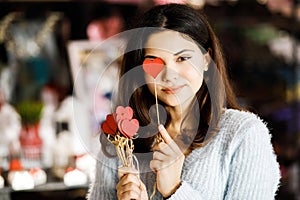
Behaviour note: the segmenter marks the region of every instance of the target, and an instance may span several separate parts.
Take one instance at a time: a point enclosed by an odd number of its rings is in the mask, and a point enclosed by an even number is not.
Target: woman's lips
[[[174,94],[179,92],[184,86],[185,85],[180,85],[182,86],[169,87],[171,88],[167,87],[169,88],[163,88],[162,91],[168,94]]]

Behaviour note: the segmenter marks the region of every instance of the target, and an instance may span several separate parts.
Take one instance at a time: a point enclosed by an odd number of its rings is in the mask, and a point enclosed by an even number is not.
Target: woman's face
[[[158,98],[168,106],[179,106],[184,104],[188,106],[201,86],[203,81],[203,74],[204,70],[207,70],[209,58],[209,53],[203,54],[198,46],[190,39],[177,32],[168,30],[152,34],[148,39],[145,45],[145,59],[151,59],[160,58],[163,62],[165,66],[155,80],[156,82],[157,92]],[[145,74],[145,79],[149,89],[154,96],[155,93],[154,78],[147,74]]]

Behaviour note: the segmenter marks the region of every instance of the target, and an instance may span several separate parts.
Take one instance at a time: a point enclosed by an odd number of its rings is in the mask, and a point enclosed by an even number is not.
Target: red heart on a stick
[[[112,134],[112,135],[116,134],[117,129],[117,125],[115,120],[112,114],[110,114],[106,116],[106,120],[101,124],[101,129],[102,129],[104,133],[108,134]]]
[[[105,134],[109,134],[113,135],[117,132],[115,132],[111,129],[106,121],[105,121],[101,124],[101,128],[102,130]]]
[[[155,79],[157,76],[162,70],[164,66],[164,63],[162,59],[158,58],[153,59],[147,58],[146,58],[143,63],[143,67],[144,71],[150,75]]]
[[[138,120],[134,119],[129,120],[125,119],[127,120],[120,120],[118,124],[119,129],[120,131],[125,137],[132,138],[135,134],[139,128],[139,124]]]

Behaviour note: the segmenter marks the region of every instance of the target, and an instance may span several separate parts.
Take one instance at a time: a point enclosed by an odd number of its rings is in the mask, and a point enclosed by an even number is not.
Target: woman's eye
[[[181,56],[177,58],[177,62],[182,62],[187,60],[191,58],[191,56]]]

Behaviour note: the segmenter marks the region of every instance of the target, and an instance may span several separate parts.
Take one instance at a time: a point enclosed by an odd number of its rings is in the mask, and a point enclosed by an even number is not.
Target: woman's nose
[[[174,64],[170,63],[165,63],[164,70],[163,68],[161,75],[162,73],[161,78],[162,76],[162,81],[167,82],[173,82],[177,80],[179,76],[179,74],[175,67],[174,68]]]

